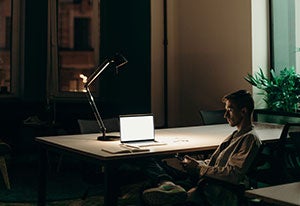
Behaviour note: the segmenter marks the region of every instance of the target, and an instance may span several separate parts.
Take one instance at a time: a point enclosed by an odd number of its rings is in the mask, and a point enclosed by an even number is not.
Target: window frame
[[[1,94],[0,99],[5,98],[14,98],[20,96],[22,92],[20,88],[23,83],[24,59],[24,51],[25,19],[25,1],[19,0],[11,0],[11,34],[10,59],[10,91],[6,94]]]
[[[81,99],[86,98],[85,92],[60,91],[59,84],[59,66],[58,35],[58,0],[48,0],[48,23],[47,52],[48,50],[47,60],[48,64],[47,65],[47,99],[51,100],[64,99]],[[92,26],[93,30],[92,30],[95,35],[93,35],[91,40],[94,47],[94,56],[95,68],[99,63],[100,55],[99,57],[100,49],[100,38],[98,38],[100,33],[100,9],[98,10],[100,6],[100,0],[93,0],[93,12],[92,16],[93,16]],[[98,98],[98,86],[96,89],[94,96]]]

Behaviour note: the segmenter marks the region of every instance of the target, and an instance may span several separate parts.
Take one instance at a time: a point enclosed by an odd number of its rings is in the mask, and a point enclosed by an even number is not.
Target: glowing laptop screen
[[[153,115],[149,114],[145,114],[147,115],[128,115],[120,116],[120,133],[121,139],[120,137],[121,142],[141,141],[146,140],[154,140],[154,126]]]

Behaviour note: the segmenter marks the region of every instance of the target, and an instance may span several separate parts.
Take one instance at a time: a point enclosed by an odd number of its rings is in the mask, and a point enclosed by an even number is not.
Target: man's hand
[[[183,161],[181,162],[183,166],[183,167],[187,172],[188,173],[191,175],[199,177],[197,176],[199,176],[200,166],[201,164],[206,164],[204,162],[202,163],[200,160],[200,162],[193,158],[187,155],[185,155]]]

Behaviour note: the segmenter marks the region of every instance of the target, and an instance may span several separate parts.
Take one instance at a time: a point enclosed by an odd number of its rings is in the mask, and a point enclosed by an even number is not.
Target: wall
[[[127,58],[128,62],[119,72],[118,77],[112,72],[103,73],[100,83],[100,95],[102,100],[115,106],[116,114],[141,113],[150,112],[151,91],[150,84],[151,69],[150,64],[150,0],[132,0],[128,1],[118,0],[101,0],[101,24],[100,45],[100,58],[102,62],[105,58],[111,56],[116,52],[120,52]]]
[[[176,0],[168,0],[167,14],[168,20],[168,111],[168,127],[177,126],[196,125],[200,123],[198,112],[199,109],[217,109],[224,108],[220,98],[225,94],[240,89],[247,89],[252,91],[252,87],[243,78],[262,62],[267,62],[268,55],[264,55],[265,58],[253,60],[253,42],[260,42],[263,48],[263,52],[267,53],[265,43],[259,41],[267,41],[266,34],[262,33],[263,38],[260,38],[260,34],[256,33],[256,40],[252,40],[253,35],[252,31],[252,6],[260,3],[256,0],[250,1],[230,0],[226,1],[214,0],[207,1],[203,0],[188,0],[184,1]],[[266,5],[266,0],[260,2]],[[260,51],[257,46],[254,51]],[[157,50],[160,47],[151,47]],[[157,95],[162,97],[161,92]],[[162,6],[162,3],[155,6]],[[161,38],[156,40],[160,42]]]

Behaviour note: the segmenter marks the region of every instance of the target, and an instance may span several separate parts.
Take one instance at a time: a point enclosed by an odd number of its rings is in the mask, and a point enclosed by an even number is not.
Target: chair
[[[282,151],[283,155],[279,154],[277,155],[284,158],[282,158],[282,163],[286,166],[284,172],[284,178],[285,178],[283,183],[287,182],[291,182],[298,181],[300,180],[300,153],[299,149],[300,149],[299,145],[300,129],[300,123],[289,123],[285,125],[286,129],[284,139],[285,140],[282,144],[283,146]]]
[[[11,151],[11,147],[7,144],[1,141],[0,142],[0,168],[4,181],[5,184],[7,189],[11,189],[10,184],[9,178],[7,170],[6,161],[5,159],[6,155],[9,155]]]
[[[266,164],[266,159],[265,155],[264,150],[266,146],[266,144],[262,143],[256,156],[246,175],[248,178],[249,182],[249,186],[251,189],[256,188],[258,187],[257,178],[257,173],[260,169],[262,167]]]
[[[100,129],[98,124],[96,120],[91,120],[81,119],[77,119],[81,134],[98,133]],[[108,119],[104,119],[103,122],[107,130],[107,132],[118,132],[119,130],[119,122],[118,118],[110,118]]]
[[[266,146],[269,152],[265,154],[266,160],[269,166],[261,169],[257,171],[257,178],[259,182],[271,185],[283,184],[286,183],[300,180],[299,143],[300,123],[288,123],[284,125],[284,126],[278,142],[274,144],[268,145]]]
[[[78,119],[77,121],[80,129],[80,133],[83,134],[96,133],[100,131],[99,125],[98,124],[96,120],[92,120]]]
[[[258,188],[257,175],[257,171],[259,171],[261,167],[263,167],[266,163],[265,155],[264,150],[266,146],[266,144],[262,143],[251,165],[246,173],[246,177],[248,178],[249,183],[248,187],[244,187],[246,186],[244,185],[231,186],[233,191],[237,194],[239,205],[249,205],[250,202],[252,206],[254,204],[258,201],[256,199],[252,199],[246,198],[244,194],[246,189],[253,189]]]
[[[291,140],[295,146],[295,151],[296,149],[297,155],[299,155],[300,157],[300,131],[298,132],[290,132],[289,135],[291,139]]]
[[[203,124],[205,125],[222,124],[227,123],[227,120],[224,118],[225,110],[199,110],[199,113]]]

